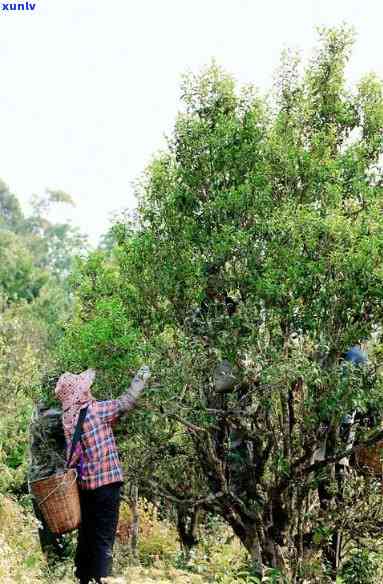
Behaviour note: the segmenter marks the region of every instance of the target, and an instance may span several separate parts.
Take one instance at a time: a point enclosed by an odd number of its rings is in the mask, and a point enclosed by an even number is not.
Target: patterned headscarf
[[[94,399],[90,391],[90,388],[95,378],[95,369],[89,369],[78,375],[68,372],[64,373],[58,380],[55,390],[56,397],[61,401],[63,409],[63,424],[66,436],[70,439],[74,431],[80,409],[85,406],[90,404]]]

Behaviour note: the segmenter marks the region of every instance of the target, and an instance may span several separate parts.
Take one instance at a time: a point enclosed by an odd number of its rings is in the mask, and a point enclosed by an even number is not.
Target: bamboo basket
[[[81,517],[79,493],[77,482],[77,473],[73,468],[63,473],[51,475],[47,478],[38,480],[31,483],[31,491],[36,501],[51,532],[55,534],[65,534],[78,528],[81,522]]]
[[[368,447],[360,447],[355,450],[355,456],[357,464],[361,467],[367,468],[370,472],[378,477],[383,478],[383,440],[373,445]]]

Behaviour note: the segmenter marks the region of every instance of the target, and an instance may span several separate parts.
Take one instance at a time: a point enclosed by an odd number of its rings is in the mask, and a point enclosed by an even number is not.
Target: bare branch
[[[226,495],[226,493],[222,491],[212,494],[202,498],[181,498],[176,496],[157,484],[156,482],[151,480],[149,483],[152,488],[156,491],[160,493],[163,497],[171,501],[180,505],[194,506],[198,506],[205,505],[212,503],[213,501]]]

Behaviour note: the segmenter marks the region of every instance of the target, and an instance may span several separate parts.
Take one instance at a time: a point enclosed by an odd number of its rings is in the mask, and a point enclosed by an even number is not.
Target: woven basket
[[[383,476],[383,441],[381,441],[369,447],[360,447],[355,450],[355,455],[357,464],[361,467],[367,468],[371,473],[382,478]]]
[[[73,469],[60,474],[55,474],[47,478],[35,481],[31,485],[31,491],[34,496],[46,522],[51,532],[57,534],[63,534],[74,530],[79,527],[81,520],[79,493],[77,482],[77,472]]]

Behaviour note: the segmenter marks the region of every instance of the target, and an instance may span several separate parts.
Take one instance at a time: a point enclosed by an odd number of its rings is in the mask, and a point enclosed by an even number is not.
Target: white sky
[[[107,228],[112,211],[134,206],[131,184],[163,142],[163,135],[171,130],[178,109],[180,77],[188,69],[197,71],[214,58],[241,82],[252,82],[265,91],[270,87],[281,50],[287,46],[300,48],[306,54],[316,44],[315,26],[346,22],[357,27],[358,40],[349,72],[350,81],[356,81],[363,73],[373,70],[383,77],[382,40],[383,0],[133,0],[33,0],[37,5],[34,12],[0,12],[0,176],[24,202],[33,193],[43,193],[46,187],[64,189],[76,199],[77,207],[70,217],[94,240]]]

